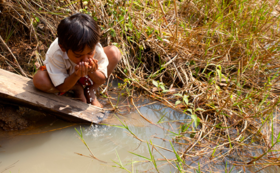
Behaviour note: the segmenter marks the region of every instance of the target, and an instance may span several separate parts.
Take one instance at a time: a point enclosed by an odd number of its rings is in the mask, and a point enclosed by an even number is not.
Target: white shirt
[[[55,87],[64,83],[64,80],[70,75],[75,72],[75,68],[76,64],[70,60],[67,54],[67,53],[62,51],[58,44],[58,38],[56,38],[49,48],[46,54],[46,58],[44,62],[45,66],[46,64],[47,71],[53,84]],[[108,59],[100,43],[98,43],[95,48],[95,52],[94,59],[98,60],[98,70],[102,72],[105,76],[107,79],[107,67],[109,63]]]

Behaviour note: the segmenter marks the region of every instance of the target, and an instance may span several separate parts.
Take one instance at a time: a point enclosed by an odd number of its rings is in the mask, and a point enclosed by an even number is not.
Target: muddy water
[[[0,143],[0,172],[19,172],[23,173],[52,172],[124,172],[124,170],[112,166],[119,166],[115,162],[120,163],[118,156],[121,160],[121,162],[127,169],[132,170],[145,171],[153,168],[152,164],[144,162],[145,160],[137,156],[130,153],[131,152],[150,158],[148,148],[146,144],[132,137],[126,130],[121,128],[103,125],[88,125],[68,123],[53,117],[47,117],[25,131],[9,133],[1,132]],[[172,138],[162,129],[148,123],[139,116],[134,110],[129,113],[123,114],[116,114],[121,120],[128,124],[130,130],[143,140],[150,140],[155,144],[171,149],[171,147],[169,143],[155,137],[170,139]],[[164,119],[185,119],[189,117],[179,113],[171,109],[159,104],[155,104],[142,107],[140,109],[144,116],[156,123],[164,114],[167,117]],[[99,159],[108,163],[104,163],[88,157],[90,153],[85,146],[79,139],[75,128],[82,131],[84,139],[94,155]],[[166,162],[159,162],[158,165],[163,172],[173,172],[174,168],[164,165],[160,165]],[[160,149],[159,151],[168,158],[175,158],[174,153]],[[142,100],[141,105],[150,102],[149,100]],[[116,115],[112,115],[111,120],[119,124],[114,117]],[[160,158],[157,152],[153,151],[154,156]],[[172,128],[166,123],[164,127],[168,129]],[[141,162],[130,164],[133,162],[139,161]],[[176,126],[171,127],[176,129]],[[76,153],[84,155],[82,156]]]
[[[0,132],[0,173],[12,173],[16,172],[25,173],[33,173],[80,172],[86,173],[99,172],[127,172],[118,165],[122,164],[127,170],[137,172],[156,172],[152,163],[146,161],[145,159],[131,153],[134,153],[145,157],[150,158],[149,151],[147,144],[136,139],[125,129],[120,128],[121,123],[118,118],[123,122],[128,125],[129,129],[139,138],[145,141],[151,141],[155,144],[173,150],[169,142],[164,140],[171,140],[174,136],[165,130],[149,123],[139,116],[125,97],[121,97],[118,92],[111,92],[112,100],[115,105],[117,101],[120,109],[119,113],[113,114],[103,123],[119,125],[119,127],[103,125],[76,124],[63,121],[51,116],[47,116],[28,129],[18,132]],[[139,97],[140,99],[135,100],[137,106],[141,106],[139,109],[144,116],[156,124],[161,119],[161,126],[168,130],[176,132],[182,123],[190,122],[190,116],[181,113],[171,109],[157,102]],[[159,161],[156,162],[160,172],[176,172],[176,170],[164,161]],[[78,134],[75,129],[82,131],[83,137],[94,156],[101,161],[89,157],[90,152],[80,139]],[[202,165],[208,161],[209,157],[199,159],[195,159],[187,164],[195,167],[198,162]],[[176,159],[174,153],[162,149],[158,149],[160,153],[169,159]],[[231,168],[231,165],[225,162],[224,164],[209,165],[224,173],[225,167]],[[234,167],[231,172],[256,172],[257,169],[252,168],[246,169]],[[275,173],[279,171],[278,167],[270,167],[259,172]],[[158,160],[163,158],[156,150],[152,150],[153,156]],[[196,172],[192,168],[190,172]],[[168,121],[171,123],[163,123]],[[171,121],[176,120],[176,122]]]

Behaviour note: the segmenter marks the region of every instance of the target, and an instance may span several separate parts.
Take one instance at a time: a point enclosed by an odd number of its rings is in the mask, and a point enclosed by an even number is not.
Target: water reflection
[[[184,151],[193,144],[193,140],[196,134],[188,133],[185,134],[185,140],[176,140],[176,135],[180,130],[180,126],[191,121],[190,116],[174,110],[159,103],[151,100],[140,97],[135,100],[136,104],[140,111],[147,119],[156,124],[161,126],[161,128],[144,120],[130,104],[126,97],[117,92],[109,94],[116,100],[112,100],[114,103],[119,102],[120,111],[117,113],[112,113],[108,119],[102,123],[117,126],[99,125],[77,124],[65,122],[50,116],[47,117],[25,131],[9,133],[5,132],[1,132],[0,141],[0,171],[5,173],[12,172],[30,173],[59,172],[125,172],[125,170],[120,168],[118,164],[122,164],[127,170],[137,172],[156,172],[152,163],[141,157],[136,155],[140,155],[147,158],[151,158],[149,152],[146,142],[141,142],[141,140],[151,142],[155,145],[163,147],[156,150],[150,145],[151,151],[157,162],[160,172],[177,172],[176,165],[172,162],[173,166],[164,160],[163,155],[168,159],[176,159],[169,141],[173,140],[175,149],[179,151]],[[183,169],[193,173],[199,164],[201,169],[211,172],[225,172],[225,170],[235,172],[255,172],[260,169],[256,167],[251,167],[233,166],[231,161],[238,162],[240,153],[231,153],[231,157],[216,159],[211,158],[212,153],[204,153],[202,157],[185,157],[187,166]],[[79,140],[79,136],[75,129],[82,131],[83,137],[93,154],[100,160],[107,162],[106,164],[94,159],[90,158],[90,153],[84,144]],[[209,141],[205,140],[196,149],[202,152],[208,147],[212,148],[216,146],[215,141]],[[258,172],[280,172],[277,166],[265,168]],[[229,151],[225,145],[225,148],[217,151],[214,155],[221,156]],[[126,124],[130,131],[140,139],[137,139],[127,130],[123,128],[122,123]],[[195,130],[190,127],[189,131]],[[145,105],[152,102],[154,104]]]
[[[105,125],[85,125],[79,124],[77,125],[65,122],[52,117],[47,121],[43,122],[35,128],[31,128],[23,132],[4,135],[3,131],[0,140],[1,149],[0,162],[0,171],[9,172],[93,172],[93,170],[98,170],[98,172],[123,172],[123,169],[112,167],[112,165],[118,165],[112,161],[120,163],[117,153],[121,161],[127,168],[131,170],[131,161],[135,162],[133,166],[135,170],[142,171],[151,170],[153,172],[153,165],[145,160],[129,152],[141,155],[148,158],[150,157],[147,144],[136,139],[124,129]],[[165,131],[157,127],[146,122],[133,111],[124,115],[115,114],[122,119],[126,119],[125,123],[129,125],[130,130],[140,138],[147,141],[151,140],[154,144],[171,149],[170,144],[160,139],[154,138],[154,136],[161,138],[171,139]],[[157,122],[164,113],[168,119],[172,119],[176,114],[169,108],[163,109],[164,106],[158,104],[140,108],[141,113],[153,122]],[[107,165],[96,160],[84,156],[89,156],[89,152],[79,139],[75,128],[78,130],[82,129],[84,139],[96,157],[107,162]],[[158,150],[168,158],[174,158],[174,153],[160,149]],[[161,168],[163,172],[172,172],[174,168],[167,165]],[[159,153],[154,151],[155,158],[162,158]],[[140,126],[131,125],[138,121]],[[166,128],[170,128],[170,126],[162,125]],[[75,154],[75,152],[82,154],[83,156]],[[134,120],[129,119],[130,115]],[[8,167],[14,163],[13,167]],[[162,109],[166,112],[161,112]]]

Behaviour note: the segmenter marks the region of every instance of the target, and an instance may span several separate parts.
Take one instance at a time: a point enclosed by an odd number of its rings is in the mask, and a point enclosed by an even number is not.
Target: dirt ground
[[[46,115],[40,112],[32,110],[27,108],[9,105],[3,104],[0,103],[0,129],[7,131],[13,131],[26,129],[29,126],[35,123],[39,120],[46,116]]]

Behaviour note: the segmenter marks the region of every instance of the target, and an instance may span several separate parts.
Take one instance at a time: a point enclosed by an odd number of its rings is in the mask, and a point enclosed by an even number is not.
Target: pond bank
[[[0,103],[0,129],[4,130],[5,131],[13,131],[22,130],[27,128],[31,125],[35,123],[39,120],[45,117],[46,115],[43,113],[26,108],[12,105],[4,104]]]

